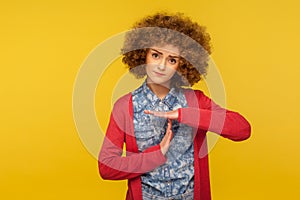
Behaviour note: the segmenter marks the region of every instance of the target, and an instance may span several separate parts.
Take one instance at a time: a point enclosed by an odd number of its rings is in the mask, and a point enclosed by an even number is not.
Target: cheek
[[[174,76],[175,72],[176,74],[179,67],[179,64],[175,65],[177,66],[173,66],[172,71],[173,69],[173,73],[172,76]]]
[[[168,73],[171,78],[176,72],[177,70],[177,67],[176,66],[172,66],[168,68]]]
[[[146,70],[146,74],[149,75],[151,71],[153,71],[154,68],[152,64],[146,63],[145,70]]]
[[[169,69],[175,72],[176,72],[179,66],[179,64],[175,64],[177,65],[173,65],[169,66]]]

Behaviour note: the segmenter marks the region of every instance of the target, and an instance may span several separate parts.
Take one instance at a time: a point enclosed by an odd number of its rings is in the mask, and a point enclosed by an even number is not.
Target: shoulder
[[[114,103],[114,107],[113,110],[117,110],[122,112],[122,111],[126,110],[131,111],[132,107],[133,98],[135,98],[140,94],[142,90],[142,86],[140,86],[140,87],[133,91],[126,94],[122,96]]]
[[[128,93],[124,95],[119,98],[114,104],[114,108],[117,107],[124,108],[124,106],[128,107],[128,106],[131,101],[132,97],[132,93]]]
[[[202,92],[204,91],[189,88],[185,88],[184,90],[183,88],[183,92],[186,97],[186,98],[190,99],[188,98],[196,98],[198,99],[206,95]]]
[[[211,99],[207,96],[205,95],[203,91],[194,89],[184,89],[184,93],[189,106],[194,107],[206,108],[211,107],[211,103],[212,103]]]
[[[129,93],[119,98],[114,104],[112,112],[112,115],[115,121],[119,123],[117,124],[121,124],[123,123],[125,119],[129,119],[128,116],[131,116],[131,109],[132,111],[130,104],[132,96],[131,93]]]

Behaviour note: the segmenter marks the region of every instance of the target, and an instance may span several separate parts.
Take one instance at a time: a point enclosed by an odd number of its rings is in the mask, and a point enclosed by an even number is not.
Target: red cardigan
[[[142,200],[141,180],[140,175],[144,173],[152,170],[165,163],[166,159],[160,150],[160,145],[153,146],[142,152],[138,152],[137,142],[134,136],[132,94],[129,93],[118,100],[115,104],[112,112],[104,141],[100,152],[98,161],[99,171],[102,178],[110,180],[121,180],[128,179],[128,188],[126,200]],[[178,121],[193,127],[195,132],[194,147],[194,200],[210,200],[211,198],[209,174],[208,157],[206,134],[207,131],[212,131],[224,137],[236,141],[246,140],[250,135],[251,129],[250,125],[246,119],[238,113],[224,109],[214,103],[211,99],[204,95],[202,91],[197,90],[185,89],[185,96],[189,107],[179,109],[179,114]],[[124,142],[126,145],[126,156],[122,156]]]

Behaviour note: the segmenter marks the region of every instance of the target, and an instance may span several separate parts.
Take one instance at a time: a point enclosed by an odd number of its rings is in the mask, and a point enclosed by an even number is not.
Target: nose
[[[159,70],[164,71],[166,68],[166,63],[167,65],[166,61],[167,61],[164,57],[163,60],[162,58],[158,64],[158,66]]]

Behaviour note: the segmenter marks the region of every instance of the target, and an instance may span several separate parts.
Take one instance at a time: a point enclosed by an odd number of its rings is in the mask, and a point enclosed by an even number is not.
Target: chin
[[[167,87],[169,88],[170,87],[170,83],[168,82],[160,82],[156,81],[158,82],[154,81],[156,82],[151,82],[154,84]]]
[[[153,83],[154,84],[166,86],[170,85],[170,80],[169,79],[165,80],[164,80],[160,78],[152,77],[150,78],[149,78],[148,82],[149,84]]]

